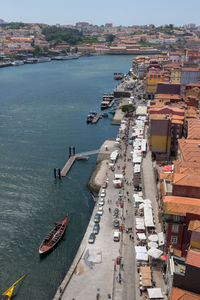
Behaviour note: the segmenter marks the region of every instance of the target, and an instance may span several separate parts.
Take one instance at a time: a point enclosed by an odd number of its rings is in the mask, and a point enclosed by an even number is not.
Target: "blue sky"
[[[153,24],[158,25],[171,23],[177,25],[181,25],[190,23],[194,23],[200,26],[200,19],[199,15],[200,9],[200,0],[116,0],[36,0],[32,1],[28,0],[12,0],[6,1],[0,0],[0,17],[6,21],[17,21],[53,24],[74,24],[79,21],[83,21],[99,25],[109,22],[113,23],[115,25],[132,25]]]

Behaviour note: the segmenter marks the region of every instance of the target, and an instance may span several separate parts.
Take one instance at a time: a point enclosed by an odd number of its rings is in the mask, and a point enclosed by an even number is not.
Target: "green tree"
[[[43,53],[42,49],[38,46],[36,44],[34,51],[35,56],[39,56],[43,54]]]
[[[111,43],[114,41],[115,37],[115,35],[111,34],[107,34],[105,35],[106,41],[106,42]]]

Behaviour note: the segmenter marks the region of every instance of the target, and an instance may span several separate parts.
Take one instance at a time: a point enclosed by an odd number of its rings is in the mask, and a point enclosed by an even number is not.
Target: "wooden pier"
[[[99,150],[93,150],[91,151],[85,152],[74,155],[71,155],[70,157],[61,171],[61,177],[65,177],[68,173],[72,166],[76,160],[86,160],[89,158],[86,156],[91,155],[98,154]]]
[[[96,124],[102,116],[101,114],[96,114],[96,115],[92,120],[92,124]]]

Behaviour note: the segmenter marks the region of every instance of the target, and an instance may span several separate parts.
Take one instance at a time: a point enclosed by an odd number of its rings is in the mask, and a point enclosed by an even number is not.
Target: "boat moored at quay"
[[[48,252],[59,242],[65,231],[67,224],[67,222],[68,216],[66,216],[63,221],[59,222],[55,222],[55,226],[47,235],[42,242],[39,248],[39,253],[40,255]]]
[[[113,76],[115,80],[119,80],[123,79],[124,75],[124,74],[120,72],[118,73],[115,72],[113,75]]]

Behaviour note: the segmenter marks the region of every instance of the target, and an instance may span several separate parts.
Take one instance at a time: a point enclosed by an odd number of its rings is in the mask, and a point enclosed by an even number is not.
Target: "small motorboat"
[[[91,123],[94,117],[94,115],[90,115],[92,114],[88,115],[86,121],[87,123]]]
[[[55,222],[55,226],[48,234],[44,239],[41,244],[39,248],[39,253],[40,255],[45,253],[49,251],[59,242],[65,231],[67,224],[67,222],[68,216],[66,216],[63,221],[59,222]]]

